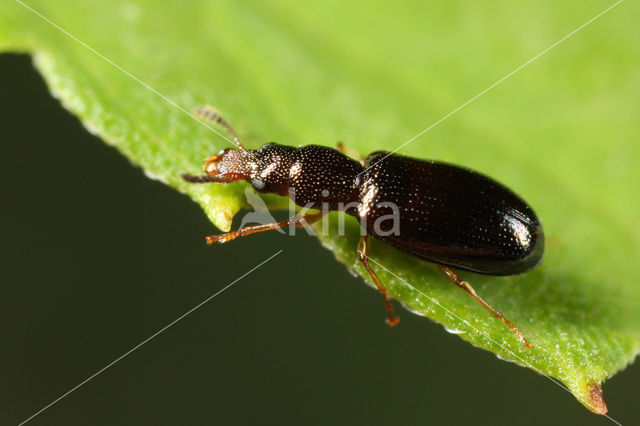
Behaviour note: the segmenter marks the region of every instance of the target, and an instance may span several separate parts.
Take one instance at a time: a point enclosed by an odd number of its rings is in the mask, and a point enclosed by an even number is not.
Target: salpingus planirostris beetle
[[[483,175],[465,168],[437,161],[426,161],[380,151],[372,153],[361,163],[347,156],[341,146],[336,149],[315,145],[295,147],[269,143],[256,150],[247,150],[228,123],[211,107],[201,107],[197,114],[224,127],[234,139],[238,149],[227,148],[204,161],[205,175],[195,176],[184,174],[182,178],[191,183],[227,183],[244,180],[252,184],[257,192],[290,196],[296,205],[324,211],[317,213],[302,213],[281,222],[251,226],[227,233],[205,237],[208,244],[227,242],[237,237],[268,230],[314,223],[328,210],[340,210],[360,220],[367,231],[358,244],[358,256],[385,300],[388,313],[387,323],[393,327],[397,322],[386,289],[368,262],[369,247],[367,243],[369,235],[415,256],[437,264],[446,278],[466,292],[513,331],[527,349],[531,346],[517,327],[500,312],[479,297],[469,283],[460,279],[451,267],[489,275],[511,275],[523,273],[541,263],[544,247],[544,236],[540,222],[533,210],[508,188]],[[377,220],[396,212],[398,232],[389,233],[373,226]]]

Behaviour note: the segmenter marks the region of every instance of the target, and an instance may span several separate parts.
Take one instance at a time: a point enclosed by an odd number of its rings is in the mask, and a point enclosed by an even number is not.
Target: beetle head
[[[253,158],[251,151],[241,150],[230,148],[226,148],[217,154],[206,159],[204,163],[204,170],[207,175],[212,176],[216,176],[220,182],[231,182],[248,178],[253,167]]]

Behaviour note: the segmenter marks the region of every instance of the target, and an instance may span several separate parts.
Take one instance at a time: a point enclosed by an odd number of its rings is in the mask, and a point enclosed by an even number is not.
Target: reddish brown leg
[[[532,346],[524,337],[518,328],[501,313],[490,305],[479,296],[476,293],[469,283],[460,279],[450,268],[443,266],[439,267],[448,280],[465,291],[494,316],[499,319],[513,331],[521,342],[522,342],[527,350]]]
[[[239,229],[240,230],[229,232],[224,234],[208,236],[204,238],[209,246],[215,243],[224,243],[232,240],[238,237],[249,235],[260,232],[278,229],[288,226],[295,226],[299,228],[305,226],[305,223],[310,224],[320,219],[324,214],[323,212],[316,213],[305,213],[294,216],[284,221],[268,224],[251,226]]]
[[[341,141],[337,143],[336,148],[338,151],[345,155],[348,155],[346,148],[343,142],[341,142]],[[356,160],[357,159],[364,167],[365,163],[365,158],[361,156],[357,156]]]
[[[398,324],[400,318],[394,317],[393,308],[387,293],[386,287],[382,283],[378,276],[373,270],[368,263],[368,234],[361,237],[359,242],[357,252],[358,250],[359,259],[371,276],[377,288],[382,295],[384,299],[388,313],[387,324],[392,327]]]

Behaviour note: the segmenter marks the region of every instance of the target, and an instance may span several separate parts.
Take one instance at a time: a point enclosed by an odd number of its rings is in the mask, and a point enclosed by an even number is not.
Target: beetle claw
[[[396,317],[392,319],[391,318],[387,318],[385,321],[390,327],[394,327],[395,326],[399,323],[400,319],[397,317]]]

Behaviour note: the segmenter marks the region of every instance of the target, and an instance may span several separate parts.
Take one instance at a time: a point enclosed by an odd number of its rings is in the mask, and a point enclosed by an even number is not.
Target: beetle
[[[200,107],[197,114],[224,127],[233,138],[238,148],[228,148],[205,160],[203,175],[182,174],[183,179],[192,183],[227,183],[244,180],[250,183],[257,192],[289,196],[295,204],[312,209],[323,209],[318,213],[302,213],[280,222],[251,226],[223,234],[206,236],[206,244],[223,243],[245,235],[292,226],[302,227],[317,221],[329,210],[340,210],[360,220],[365,232],[358,244],[358,256],[384,299],[388,313],[387,323],[392,327],[398,323],[385,287],[369,263],[369,235],[417,257],[436,264],[447,279],[465,291],[492,314],[510,328],[527,349],[531,346],[517,327],[500,312],[478,296],[469,283],[459,278],[452,268],[496,276],[522,274],[541,263],[544,250],[544,235],[541,222],[531,207],[511,190],[487,176],[463,167],[438,161],[427,161],[381,151],[372,153],[361,163],[347,156],[341,144],[335,149],[326,146],[310,145],[298,147],[269,143],[256,150],[246,149],[230,125],[212,107]],[[384,218],[395,218],[395,232],[390,232],[391,223],[384,224]]]

